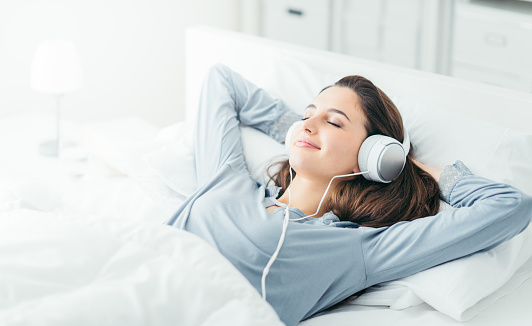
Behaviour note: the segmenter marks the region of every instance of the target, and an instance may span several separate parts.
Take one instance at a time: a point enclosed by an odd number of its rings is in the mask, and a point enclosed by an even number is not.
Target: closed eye
[[[331,122],[332,121],[328,121],[326,122],[333,126],[339,128],[341,128],[341,125]],[[303,121],[304,121],[310,118],[311,117],[305,117],[300,120]]]

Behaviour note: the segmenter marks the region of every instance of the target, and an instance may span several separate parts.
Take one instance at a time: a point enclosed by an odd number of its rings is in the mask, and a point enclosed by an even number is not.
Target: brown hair
[[[417,166],[411,159],[413,151],[411,150],[407,158],[403,172],[394,181],[386,184],[367,180],[361,175],[349,180],[341,181],[336,188],[331,190],[331,195],[325,204],[327,209],[331,211],[343,221],[352,221],[362,226],[375,227],[389,226],[401,221],[409,221],[419,218],[436,214],[439,209],[439,189],[436,180],[429,174]],[[366,129],[368,136],[379,134],[391,137],[403,141],[403,124],[401,116],[397,108],[387,95],[366,78],[359,76],[348,76],[341,79],[332,86],[339,87],[348,87],[357,94],[363,111],[367,119]],[[279,163],[279,170],[274,174],[270,176],[275,183],[282,188],[279,197],[283,194],[290,183],[289,162],[286,160]]]

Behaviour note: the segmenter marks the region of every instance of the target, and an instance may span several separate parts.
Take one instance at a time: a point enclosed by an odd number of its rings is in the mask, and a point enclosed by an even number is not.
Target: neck
[[[299,175],[293,179],[289,187],[290,191],[286,190],[278,200],[283,203],[288,205],[290,201],[290,207],[296,207],[302,211],[305,215],[314,215],[311,217],[320,217],[328,211],[325,207],[325,202],[330,195],[333,187],[337,184],[338,180],[334,179],[326,195],[325,193],[330,181],[316,180],[307,179]],[[315,214],[324,194],[325,194],[325,198],[317,214]]]

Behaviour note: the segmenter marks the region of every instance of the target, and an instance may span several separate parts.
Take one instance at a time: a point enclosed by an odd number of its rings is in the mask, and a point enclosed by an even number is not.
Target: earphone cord
[[[287,207],[285,209],[285,214],[283,222],[283,226],[281,235],[275,252],[273,253],[263,271],[261,281],[262,299],[266,300],[266,286],[265,281],[270,269],[277,257],[284,242],[289,221],[296,221],[304,219],[308,217],[312,217],[318,214],[325,197],[334,179],[344,177],[360,175],[369,172],[367,171],[342,175],[333,176],[330,181],[321,199],[317,209],[314,214],[295,219],[289,219],[289,209],[291,202],[291,194],[290,187],[292,180],[292,170],[291,165],[289,171],[290,175],[290,184],[287,189],[288,190],[289,200]]]
[[[285,216],[284,216],[282,232],[275,252],[273,253],[263,271],[261,280],[262,298],[264,300],[266,300],[266,276],[268,275],[270,268],[273,264],[277,257],[284,241],[289,220],[289,213],[288,208],[291,203],[291,194],[290,187],[288,187],[289,202],[287,207],[285,211]],[[289,169],[290,177],[290,184],[292,181],[292,170],[291,165]]]

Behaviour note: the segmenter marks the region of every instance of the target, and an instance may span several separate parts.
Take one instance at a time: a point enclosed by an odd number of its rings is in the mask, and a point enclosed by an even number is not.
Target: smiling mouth
[[[298,139],[295,144],[298,147],[308,148],[312,148],[320,150],[321,148],[314,143],[309,140],[305,139]]]

